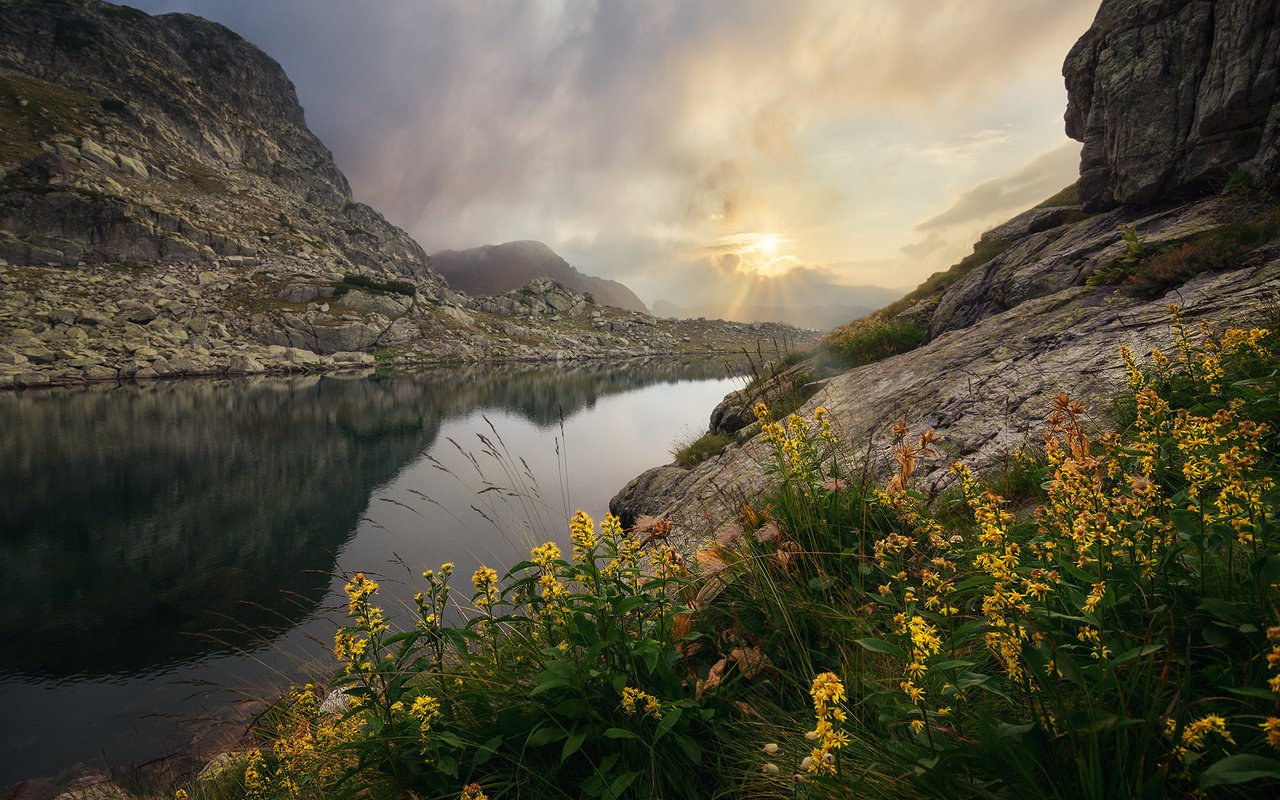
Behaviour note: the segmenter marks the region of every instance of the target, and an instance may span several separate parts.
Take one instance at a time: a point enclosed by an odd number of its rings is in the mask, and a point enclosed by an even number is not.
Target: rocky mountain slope
[[[326,147],[308,130],[292,84],[276,61],[221,25],[182,13],[157,16],[95,0],[0,0],[0,389],[97,380],[320,369],[372,362],[610,357],[663,352],[754,349],[757,342],[801,337],[794,329],[656,323],[646,314],[602,307],[543,282],[508,303],[456,293],[430,267],[420,245],[369,207],[357,202]]]
[[[520,288],[540,277],[548,278],[576,291],[590,295],[600,304],[648,314],[649,309],[630,289],[620,282],[581,273],[546,245],[536,241],[516,241],[464,250],[447,250],[432,254],[429,262],[432,268],[447,280],[452,288],[473,295],[494,295]]]
[[[846,371],[810,387],[801,415],[826,406],[848,444],[850,467],[886,468],[891,425],[905,421],[914,436],[929,427],[939,434],[941,456],[917,467],[923,490],[937,491],[949,481],[948,466],[956,458],[983,470],[1024,444],[1038,442],[1054,397],[1062,392],[1093,407],[1101,426],[1123,378],[1118,348],[1127,343],[1136,354],[1172,346],[1169,304],[1179,305],[1189,326],[1204,322],[1216,327],[1255,319],[1280,296],[1280,205],[1272,159],[1275,145],[1259,145],[1258,119],[1273,136],[1280,107],[1275,91],[1274,46],[1266,53],[1244,43],[1275,41],[1276,3],[1178,2],[1104,0],[1095,23],[1068,56],[1065,72],[1071,100],[1067,132],[1084,138],[1079,204],[1032,209],[985,235],[976,249],[986,257],[913,293],[914,305],[882,312],[879,322],[910,321],[924,329],[924,342],[915,350]],[[729,397],[713,417],[713,427],[737,436],[737,444],[692,470],[660,466],[636,478],[610,505],[627,519],[646,514],[666,516],[689,531],[712,529],[736,513],[734,499],[769,487],[767,447],[743,407],[755,397]],[[1258,113],[1222,116],[1223,103],[1136,110],[1128,100],[1167,87],[1174,74],[1182,97],[1217,97],[1215,87],[1252,87],[1230,95]],[[1140,274],[1119,285],[1094,285],[1136,250],[1143,257]],[[1188,37],[1181,16],[1208,14],[1199,37]],[[1139,40],[1144,53],[1165,67],[1144,69],[1131,58]],[[1210,175],[1238,175],[1229,191],[1204,195],[1216,186]],[[1117,228],[1130,225],[1138,240],[1128,245]],[[1160,167],[1148,144],[1163,141]],[[1086,106],[1091,125],[1075,122]],[[1213,161],[1212,172],[1189,168]]]

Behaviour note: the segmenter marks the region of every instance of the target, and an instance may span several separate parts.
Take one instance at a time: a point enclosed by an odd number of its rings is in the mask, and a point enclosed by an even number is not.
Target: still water
[[[234,734],[260,698],[271,697],[292,679],[324,676],[344,576],[360,569],[379,576],[388,608],[409,603],[420,570],[454,560],[458,593],[469,596],[469,575],[481,561],[500,569],[521,559],[530,544],[553,538],[567,544],[566,515],[581,507],[599,519],[613,494],[644,468],[669,461],[672,445],[701,431],[714,404],[743,383],[724,362],[664,362],[441,369],[410,375],[348,375],[169,382],[0,394],[0,557],[6,596],[0,607],[0,790],[30,777],[51,776],[76,764],[128,766],[183,750],[215,746]]]

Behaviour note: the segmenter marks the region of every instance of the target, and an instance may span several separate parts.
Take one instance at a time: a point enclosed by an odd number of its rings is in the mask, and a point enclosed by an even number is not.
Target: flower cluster
[[[578,510],[570,521],[570,538],[573,546],[574,560],[584,564],[594,556],[594,552],[600,541],[596,534],[594,520],[584,511]]]
[[[656,719],[661,719],[662,715],[660,702],[653,696],[637,688],[628,686],[623,689],[620,705],[623,711],[630,715],[638,714]]]
[[[487,616],[492,614],[494,604],[500,599],[501,594],[498,584],[498,575],[494,569],[482,565],[473,573],[472,582],[476,592],[474,602]]]
[[[839,678],[834,673],[826,672],[815,676],[810,690],[816,722],[815,729],[805,736],[815,743],[810,754],[800,765],[808,773],[832,775],[836,774],[836,752],[849,742],[848,734],[841,729],[847,718],[841,705],[846,698],[845,689]]]

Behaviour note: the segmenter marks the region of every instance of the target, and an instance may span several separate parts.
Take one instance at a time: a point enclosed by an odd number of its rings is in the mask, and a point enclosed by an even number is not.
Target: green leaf
[[[1165,648],[1163,644],[1149,644],[1142,646],[1136,647],[1126,651],[1113,659],[1113,665],[1119,665],[1135,659],[1142,658]]]
[[[1261,778],[1280,778],[1280,760],[1250,754],[1239,754],[1223,758],[1204,770],[1201,776],[1199,785],[1202,790],[1217,786],[1243,783]]]
[[[565,661],[551,661],[546,667],[536,678],[537,684],[529,694],[535,695],[558,688],[571,688],[577,685],[578,674],[575,666]]]
[[[579,749],[586,739],[586,732],[577,732],[569,735],[565,742],[561,756],[561,765]]]
[[[548,726],[544,726],[536,729],[530,733],[526,741],[526,747],[539,747],[554,741],[564,738],[568,734],[564,730]]]
[[[614,727],[604,730],[604,737],[612,739],[639,739],[640,737],[632,731],[622,728]]]
[[[681,717],[683,709],[679,708],[674,708],[664,714],[657,727],[654,738],[655,743],[671,730]]]
[[[435,763],[435,767],[441,772],[451,777],[457,777],[459,765],[457,759],[452,756],[440,756]]]
[[[623,793],[640,774],[638,771],[631,771],[620,775],[611,782],[608,788],[609,796],[616,798],[621,797]]]
[[[1196,610],[1204,611],[1233,626],[1242,625],[1246,620],[1244,615],[1236,604],[1221,598],[1210,597],[1203,600]]]
[[[685,735],[681,734],[676,734],[673,738],[689,760],[696,764],[701,764],[701,749],[696,741]]]
[[[908,654],[900,647],[882,640],[871,638],[863,638],[855,641],[866,650],[891,656],[900,660],[908,660]]]
[[[1277,695],[1268,689],[1255,688],[1251,687],[1221,687],[1227,692],[1238,696],[1270,701],[1274,701]]]

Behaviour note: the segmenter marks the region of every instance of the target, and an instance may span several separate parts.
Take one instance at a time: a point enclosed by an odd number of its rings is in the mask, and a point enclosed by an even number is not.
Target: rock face
[[[1223,185],[1237,166],[1249,173],[1257,186],[1275,186],[1280,176],[1280,5],[1273,0],[1104,0],[1093,24],[1070,51],[1063,68],[1069,95],[1066,134],[1084,143],[1079,186],[1081,199],[1088,210],[1198,195]]]
[[[362,268],[428,278],[425,255],[416,242],[367,206],[353,202],[349,185],[323,144],[308,129],[293,86],[278,63],[226,27],[186,14],[152,15],[91,0],[7,1],[0,4],[0,125],[5,129],[0,152],[0,257],[13,264],[180,260],[191,262],[218,256],[295,256],[336,263],[340,269]]]
[[[548,278],[578,292],[591,294],[597,303],[648,314],[647,306],[623,283],[581,273],[543,243],[534,241],[517,241],[465,250],[448,250],[431,255],[430,266],[446,279],[453,289],[475,295],[494,295],[520,288],[540,277]]]

